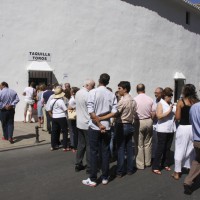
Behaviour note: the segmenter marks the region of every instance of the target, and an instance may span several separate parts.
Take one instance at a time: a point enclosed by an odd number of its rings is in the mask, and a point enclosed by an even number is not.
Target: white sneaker
[[[109,179],[103,179],[102,182],[103,185],[107,185],[109,181],[107,180]]]
[[[82,180],[82,183],[85,185],[93,187],[96,187],[97,183],[96,185],[96,182],[91,181],[89,177],[88,179],[84,180]]]

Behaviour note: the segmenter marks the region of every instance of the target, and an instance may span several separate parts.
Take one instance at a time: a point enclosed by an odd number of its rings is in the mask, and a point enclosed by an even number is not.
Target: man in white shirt
[[[95,86],[95,82],[92,80],[87,79],[86,81],[85,79],[84,85],[76,94],[75,98],[76,104],[76,125],[78,129],[78,144],[76,158],[76,162],[75,171],[77,172],[86,168],[83,165],[83,160],[85,152],[86,152],[86,158],[87,166],[86,173],[89,173],[90,169],[89,154],[90,153],[89,148],[89,136],[88,132],[90,116],[88,112],[87,105],[88,97],[90,89],[91,91]]]
[[[102,184],[107,184],[109,176],[109,162],[110,150],[109,146],[110,142],[110,119],[105,120],[100,123],[98,116],[105,115],[109,113],[116,113],[117,111],[116,104],[117,106],[117,101],[115,95],[105,87],[109,84],[110,76],[105,73],[100,75],[99,83],[99,87],[90,91],[89,94],[87,106],[91,118],[89,124],[89,134],[90,156],[90,178],[82,181],[82,183],[86,185],[95,187],[97,179],[97,170],[98,156],[101,156],[102,164],[101,162],[102,170]]]
[[[34,101],[35,103],[34,99],[36,96],[36,90],[34,88],[35,85],[34,82],[31,82],[30,86],[25,88],[23,94],[24,97],[25,95],[25,101],[24,116],[24,121],[26,124],[26,120],[27,112],[29,109],[30,116],[29,121],[32,122],[31,119],[32,121],[32,112]]]

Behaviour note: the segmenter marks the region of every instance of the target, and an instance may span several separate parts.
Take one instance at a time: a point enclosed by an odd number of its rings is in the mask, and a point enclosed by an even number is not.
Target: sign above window
[[[50,53],[42,52],[29,52],[28,55],[28,60],[31,61],[46,61],[50,62],[51,60],[51,54]]]

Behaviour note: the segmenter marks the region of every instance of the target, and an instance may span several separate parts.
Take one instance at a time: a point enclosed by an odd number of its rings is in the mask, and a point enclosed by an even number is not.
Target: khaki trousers
[[[152,145],[152,140],[153,126],[153,122],[151,118],[147,119],[141,120],[137,120],[135,121],[135,125],[136,131],[134,135],[135,145],[136,164],[136,167],[139,169],[144,169],[146,165],[147,166],[150,166],[151,164]]]
[[[199,175],[200,175],[200,142],[194,142],[194,147],[196,155],[195,159],[196,160],[192,161],[192,165],[189,173],[188,176],[186,176],[184,183],[188,185],[192,185],[195,178]]]
[[[42,109],[43,115],[43,121],[44,119],[43,124],[43,130],[46,131],[47,131],[47,123],[46,110],[44,105]]]

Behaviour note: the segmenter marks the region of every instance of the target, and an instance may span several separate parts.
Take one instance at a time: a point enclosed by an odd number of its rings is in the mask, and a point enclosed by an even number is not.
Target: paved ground
[[[11,144],[7,141],[5,141],[1,140],[2,136],[2,129],[0,125],[0,151],[10,150],[12,149],[21,148],[46,144],[50,142],[50,136],[47,132],[43,132],[41,128],[39,130],[39,144],[35,144],[36,139],[35,134],[35,126],[37,126],[37,123],[31,123],[15,122],[15,124],[14,135],[13,135],[15,143],[13,144]]]
[[[200,200],[200,189],[196,190],[190,197],[183,194],[183,189],[182,185],[185,175],[182,176],[181,180],[177,181],[173,180],[170,176],[171,172],[164,171],[162,176],[155,175],[152,173],[150,167],[142,171],[137,171],[133,176],[126,176],[120,179],[113,176],[111,181],[106,187],[100,184],[95,188],[82,185],[81,180],[87,178],[87,176],[84,171],[77,173],[74,172],[74,163],[75,155],[71,152],[62,152],[62,150],[51,152],[49,150],[50,145],[44,145],[36,147],[26,148],[10,151],[0,152],[0,199],[15,200],[61,200],[65,199],[76,200],[127,200],[133,199],[140,200],[152,199],[153,200],[190,200],[188,199],[196,200]],[[113,175],[116,162],[111,165],[111,171]]]

